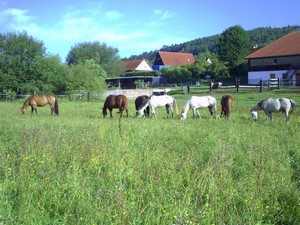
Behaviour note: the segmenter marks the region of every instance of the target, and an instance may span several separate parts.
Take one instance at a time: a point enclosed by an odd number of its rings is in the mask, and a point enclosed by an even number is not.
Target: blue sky
[[[139,0],[83,0],[32,0],[28,1],[22,0],[0,0],[0,33],[25,31],[36,40],[43,41],[49,53],[59,55],[63,61],[70,50],[77,43],[98,41],[118,49],[120,57],[128,57],[132,55],[159,49],[164,45],[178,44],[198,38],[202,38],[221,33],[228,28],[235,25],[239,25],[248,30],[259,27],[280,27],[300,24],[299,14],[300,0],[254,0],[250,1],[242,0],[190,0],[186,1],[160,0],[143,1]]]

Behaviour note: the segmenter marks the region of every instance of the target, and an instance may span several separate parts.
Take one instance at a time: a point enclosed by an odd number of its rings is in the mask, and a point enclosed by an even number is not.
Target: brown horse
[[[233,106],[233,100],[232,96],[228,95],[224,95],[223,97],[222,95],[221,102],[221,116],[223,116],[223,113],[226,118],[228,118],[230,115],[231,109]]]
[[[135,101],[136,115],[137,117],[138,115],[138,111],[144,104],[145,103],[148,101],[149,97],[150,96],[144,95],[140,96],[138,96]],[[145,116],[148,117],[149,117],[150,113],[150,108],[151,107],[147,106],[144,111]]]
[[[120,117],[121,119],[124,110],[125,108],[126,113],[126,117],[128,117],[128,100],[126,96],[122,95],[108,95],[106,99],[104,105],[102,109],[103,109],[102,114],[103,112],[103,117],[105,118],[107,114],[107,108],[110,112],[110,116],[112,119],[112,110],[113,108],[117,108],[119,109]]]
[[[52,116],[53,114],[58,115],[59,113],[58,108],[58,104],[57,97],[53,95],[33,95],[26,99],[21,109],[22,114],[24,114],[29,106],[31,106],[31,114],[35,111],[37,115],[37,107],[42,107],[47,105],[48,104],[50,105],[51,113]]]

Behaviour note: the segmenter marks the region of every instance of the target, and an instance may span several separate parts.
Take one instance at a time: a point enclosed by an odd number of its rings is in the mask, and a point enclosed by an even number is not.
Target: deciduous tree
[[[228,62],[229,69],[235,67],[243,62],[245,57],[249,52],[250,46],[250,42],[248,34],[242,27],[237,25],[229,28],[224,31],[221,35],[219,39],[218,48],[218,54],[221,60],[227,62]]]
[[[121,61],[118,55],[118,50],[115,48],[109,47],[105,44],[101,44],[100,42],[97,41],[93,42],[87,42],[79,43],[72,47],[67,56],[66,60],[69,65],[75,65],[86,62],[86,60],[94,60],[94,62],[100,65],[106,72],[110,76],[119,76],[123,70],[123,66]]]

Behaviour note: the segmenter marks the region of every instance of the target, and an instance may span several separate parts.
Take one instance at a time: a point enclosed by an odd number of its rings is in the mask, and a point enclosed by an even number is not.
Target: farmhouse
[[[166,68],[174,66],[178,66],[187,64],[191,64],[195,62],[195,60],[194,56],[190,53],[184,53],[170,52],[158,51],[156,55],[152,68],[153,68],[153,70],[159,71],[163,68]]]
[[[246,58],[248,61],[248,84],[257,84],[261,80],[278,79],[278,78],[289,84],[293,84],[300,85],[300,28],[282,37],[270,44],[264,47],[257,50],[255,48]]]
[[[146,59],[137,59],[135,60],[129,60],[123,61],[123,64],[126,72],[139,71],[152,71],[152,69],[149,65],[145,60]]]

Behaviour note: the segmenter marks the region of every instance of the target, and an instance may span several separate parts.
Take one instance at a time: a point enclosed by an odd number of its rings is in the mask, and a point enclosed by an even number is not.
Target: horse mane
[[[295,101],[291,99],[289,99],[291,104],[291,109],[290,113],[291,113],[296,109],[296,105],[297,105]]]
[[[22,109],[24,108],[26,110],[29,105],[30,101],[34,95],[32,95],[26,99],[23,104]]]
[[[186,102],[183,107],[182,112],[183,113],[187,112],[189,110],[190,106],[190,104],[191,98],[187,101]]]

